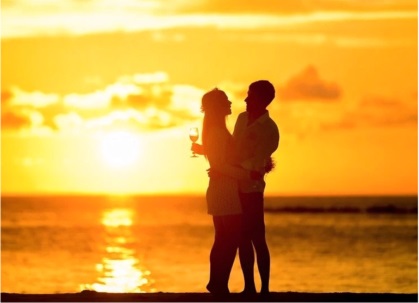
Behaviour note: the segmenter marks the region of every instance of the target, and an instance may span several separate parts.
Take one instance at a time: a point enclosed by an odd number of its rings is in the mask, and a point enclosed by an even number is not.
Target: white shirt
[[[243,168],[250,170],[256,170],[264,174],[266,164],[272,154],[278,148],[280,136],[278,128],[275,122],[270,117],[268,111],[250,125],[248,125],[248,113],[244,112],[239,115],[236,122],[233,134],[237,146],[239,162]],[[263,192],[265,188],[265,180],[240,180],[239,185],[240,191],[244,193],[255,192]]]

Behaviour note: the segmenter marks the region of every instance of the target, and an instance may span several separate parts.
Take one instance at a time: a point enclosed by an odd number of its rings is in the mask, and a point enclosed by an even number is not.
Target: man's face
[[[249,112],[254,112],[254,111],[259,109],[261,105],[256,94],[252,91],[249,88],[247,95],[246,99],[245,97],[246,107],[246,111]]]

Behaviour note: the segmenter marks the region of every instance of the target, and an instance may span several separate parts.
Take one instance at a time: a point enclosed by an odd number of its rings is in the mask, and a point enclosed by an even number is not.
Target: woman
[[[215,236],[210,255],[210,278],[207,288],[210,292],[216,295],[229,294],[228,283],[231,270],[242,235],[242,212],[238,192],[238,180],[242,179],[261,178],[258,174],[230,164],[234,158],[235,150],[233,138],[226,126],[226,117],[231,114],[231,104],[225,92],[216,88],[206,93],[202,98],[202,110],[204,114],[202,133],[202,144],[205,151],[205,155],[210,165],[211,172],[218,172],[211,174],[206,194],[208,213],[213,216],[213,221],[215,232]]]

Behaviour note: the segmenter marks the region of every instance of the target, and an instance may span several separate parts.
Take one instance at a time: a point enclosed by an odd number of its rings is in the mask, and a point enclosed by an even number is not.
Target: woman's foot
[[[222,296],[230,294],[228,287],[224,287],[216,286],[210,283],[208,283],[206,287],[207,289],[212,295],[217,296]]]

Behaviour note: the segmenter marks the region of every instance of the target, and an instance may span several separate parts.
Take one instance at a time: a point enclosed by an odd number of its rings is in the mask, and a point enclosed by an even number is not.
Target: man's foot
[[[260,294],[259,292],[259,297],[261,300],[265,300],[269,298],[270,296],[270,291],[268,290],[261,290]]]
[[[249,299],[256,297],[257,293],[255,288],[251,289],[248,288],[247,290],[246,288],[239,294],[242,296],[246,298],[251,298]]]

